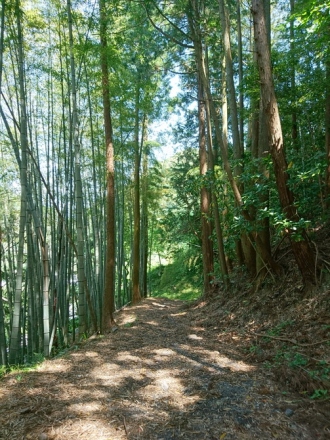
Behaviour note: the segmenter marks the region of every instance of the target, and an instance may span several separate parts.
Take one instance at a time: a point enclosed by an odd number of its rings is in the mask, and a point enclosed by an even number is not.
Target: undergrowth
[[[166,265],[161,265],[152,269],[149,275],[149,287],[151,292],[151,296],[158,297],[164,297],[172,300],[174,299],[187,301],[191,301],[195,300],[201,296],[202,288],[199,264],[199,261],[190,257],[184,252],[176,254],[172,260]]]
[[[39,365],[46,359],[43,355],[36,353],[35,352],[30,362],[23,364],[16,364],[8,366],[3,366],[5,365],[0,366],[0,379],[1,379],[6,375],[11,374],[16,377],[14,378],[18,381],[21,380],[22,374],[32,371],[36,370]]]

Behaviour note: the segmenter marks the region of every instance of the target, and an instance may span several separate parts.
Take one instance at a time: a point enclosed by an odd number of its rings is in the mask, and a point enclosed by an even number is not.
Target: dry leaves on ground
[[[124,309],[117,316],[119,330],[104,337],[91,338],[75,350],[71,350],[61,358],[46,361],[35,371],[21,375],[13,374],[6,376],[0,383],[0,439],[7,440],[25,439],[54,440],[93,440],[148,439],[152,440],[207,439],[318,439],[327,438],[327,426],[312,429],[309,419],[313,417],[312,409],[301,403],[298,396],[289,394],[283,395],[271,376],[242,357],[225,335],[223,339],[217,330],[196,324],[196,319],[192,319],[191,309],[182,302],[151,298],[136,306]]]

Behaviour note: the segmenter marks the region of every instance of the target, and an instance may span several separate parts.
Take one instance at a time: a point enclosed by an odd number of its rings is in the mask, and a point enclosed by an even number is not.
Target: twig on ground
[[[126,436],[128,437],[128,430],[127,429],[125,417],[123,417],[123,423]]]

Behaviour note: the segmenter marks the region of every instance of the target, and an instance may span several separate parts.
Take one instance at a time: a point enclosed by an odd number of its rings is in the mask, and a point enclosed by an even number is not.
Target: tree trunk
[[[27,148],[28,144],[27,135],[27,123],[26,100],[24,82],[23,38],[22,36],[21,19],[22,12],[20,6],[20,0],[16,0],[15,6],[15,10],[17,29],[18,59],[19,64],[18,68],[19,80],[20,116],[20,132],[21,154],[20,180],[21,186],[21,201],[20,212],[19,235],[18,251],[17,256],[16,279],[14,308],[11,333],[9,359],[9,363],[13,364],[21,361],[19,353],[20,349],[20,322],[22,294],[23,263],[24,249],[24,239],[26,223],[27,209]]]
[[[75,188],[76,210],[77,251],[77,265],[79,316],[79,336],[81,337],[86,331],[86,312],[85,289],[85,275],[83,222],[83,196],[81,174],[81,152],[79,135],[78,130],[78,108],[77,108],[75,63],[73,51],[73,36],[72,25],[71,4],[71,0],[67,0],[67,6],[69,33],[70,68],[71,84],[72,112],[72,130],[71,134],[73,138],[74,150],[74,170]]]
[[[218,259],[221,272],[222,279],[226,290],[228,290],[230,286],[229,281],[229,275],[224,246],[223,236],[223,232],[220,218],[218,202],[213,182],[211,184],[211,198],[213,209],[214,222],[217,239]],[[210,115],[209,102],[206,98],[205,104],[207,127],[207,136],[209,163],[209,167],[212,174],[214,176],[215,169],[214,164],[214,157],[212,135],[211,117]],[[211,182],[214,180],[211,178]]]
[[[325,62],[326,62],[326,93],[325,100],[326,98],[325,107],[325,140],[326,162],[326,170],[325,187],[326,205],[328,209],[330,206],[330,50],[328,50],[326,54],[327,58]]]
[[[147,122],[146,117],[144,117],[143,130],[143,148],[142,171],[142,196],[141,219],[141,247],[140,254],[141,262],[140,273],[140,289],[142,297],[146,298],[148,293],[147,290],[148,258],[148,247],[149,249],[148,240],[148,157],[149,149],[147,143]]]
[[[225,60],[226,79],[231,122],[234,156],[235,160],[240,161],[243,157],[243,150],[240,138],[238,116],[236,101],[236,94],[234,80],[234,76],[230,38],[230,32],[227,11],[225,5],[224,0],[219,0],[219,5],[222,30],[223,45]],[[241,165],[236,165],[234,174],[236,178],[242,171]]]
[[[140,263],[140,187],[140,169],[141,155],[139,139],[139,117],[140,95],[140,89],[139,78],[137,78],[135,104],[135,136],[134,145],[135,149],[134,154],[134,221],[133,244],[133,263],[132,286],[132,303],[135,304],[141,301],[141,296],[139,283]]]
[[[7,353],[6,338],[5,334],[4,311],[3,306],[2,287],[2,262],[3,256],[2,233],[2,229],[0,224],[0,365],[7,365]]]
[[[261,0],[252,0],[252,10],[254,25],[254,32],[261,89],[262,101],[265,113],[265,117],[270,136],[270,150],[273,162],[277,187],[281,206],[287,219],[290,221],[298,222],[299,218],[294,202],[293,195],[288,186],[288,178],[287,165],[283,147],[283,137],[277,102],[275,94],[271,69],[271,61],[266,29],[265,17],[263,5]],[[298,266],[301,272],[303,279],[307,282],[315,282],[315,257],[309,242],[305,229],[300,230],[300,238],[297,242],[292,235],[293,231],[288,228],[288,233],[290,238],[292,249]]]
[[[2,287],[2,262],[3,256],[2,233],[2,228],[0,224],[0,359],[1,365],[7,365],[7,347],[5,331],[4,310],[3,306]],[[5,0],[1,0],[1,19],[0,42],[0,91],[2,88],[2,71],[3,67],[4,31],[5,7]]]
[[[114,324],[114,317],[113,319],[114,307],[115,273],[115,181],[114,176],[115,172],[114,159],[114,150],[112,132],[111,110],[110,101],[109,78],[109,71],[107,49],[107,30],[105,4],[105,0],[99,0],[100,22],[101,63],[102,81],[103,103],[106,150],[107,191],[106,210],[106,252],[105,275],[105,282],[103,296],[102,332],[108,331]]]
[[[190,4],[191,6],[189,11],[187,11],[187,17],[193,38],[195,55],[197,67],[210,107],[210,112],[214,125],[217,142],[220,148],[224,169],[227,175],[229,183],[232,189],[237,206],[241,208],[241,214],[249,221],[253,220],[245,208],[244,210],[241,193],[233,174],[228,156],[228,152],[223,140],[217,113],[208,81],[207,72],[205,65],[205,61],[202,47],[202,43],[199,26],[199,20],[194,20],[194,19],[190,11],[194,11],[195,5],[191,0]],[[262,258],[269,267],[269,268],[275,272],[279,272],[279,266],[263,246],[260,237],[256,236],[256,242],[260,242],[260,248],[263,253]]]
[[[237,27],[238,50],[238,64],[239,86],[239,125],[240,141],[241,145],[240,149],[244,154],[244,104],[243,81],[243,53],[242,34],[241,11],[241,0],[237,0],[237,23],[238,29]]]
[[[203,270],[204,286],[203,291],[205,296],[208,296],[212,291],[212,281],[214,280],[213,249],[213,244],[211,238],[212,229],[211,220],[211,214],[210,209],[211,205],[210,201],[210,193],[205,183],[202,180],[202,186],[200,192],[201,219],[202,233],[202,244],[203,266]],[[206,146],[206,135],[205,112],[205,105],[203,87],[199,75],[198,80],[198,108],[199,130],[199,149],[200,171],[200,176],[204,180],[208,170],[208,164]]]
[[[265,119],[265,114],[262,103],[261,94],[258,103],[259,113],[258,130],[257,137],[258,135],[257,149],[258,169],[259,173],[265,181],[269,181],[269,173],[264,159],[269,156],[269,129]],[[269,222],[269,217],[267,217],[258,220],[256,234],[258,234],[264,246],[270,254],[271,252],[271,242]],[[258,275],[258,282],[262,280],[267,271],[265,264],[261,255],[260,245],[256,245],[256,272]],[[263,0],[266,18],[265,19],[269,50],[271,50],[271,13],[270,0]],[[259,196],[259,204],[263,207],[269,208],[269,191],[266,189],[261,192]],[[254,50],[254,60],[257,65],[256,53]]]
[[[291,116],[291,133],[292,143],[295,150],[298,150],[298,123],[297,121],[296,84],[295,51],[295,28],[294,30],[295,23],[293,19],[290,19],[290,61],[291,65],[290,67],[291,73],[290,71],[291,81],[291,91],[292,95],[291,104],[292,111]],[[290,12],[292,16],[295,11],[295,0],[290,0]]]

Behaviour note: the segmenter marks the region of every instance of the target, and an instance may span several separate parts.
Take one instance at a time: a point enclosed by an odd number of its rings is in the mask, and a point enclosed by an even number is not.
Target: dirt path
[[[26,374],[6,376],[0,383],[0,439],[7,440],[25,439],[92,440],[148,439],[152,440],[207,439],[314,439],[327,438],[324,432],[312,432],[306,423],[313,414],[308,414],[293,395],[283,395],[272,380],[254,366],[241,359],[233,347],[215,337],[214,330],[195,327],[187,307],[183,303],[159,299],[149,299],[135,307],[125,309],[117,315],[119,330],[113,334],[88,340],[79,349],[70,351],[63,357],[46,362],[36,370]]]

